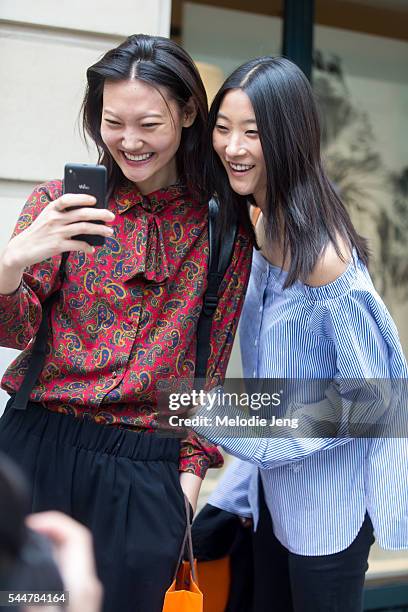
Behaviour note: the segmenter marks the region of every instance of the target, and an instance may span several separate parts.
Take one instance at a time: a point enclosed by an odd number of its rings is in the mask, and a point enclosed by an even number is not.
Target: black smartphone
[[[107,200],[106,196],[107,190],[107,171],[105,167],[100,165],[82,164],[73,164],[69,163],[65,165],[63,193],[82,194],[91,195],[95,197],[97,201],[95,205],[96,208],[107,208]],[[105,236],[93,235],[76,235],[73,239],[84,241],[93,246],[102,246],[105,240]],[[103,224],[103,221],[94,221],[92,223]]]

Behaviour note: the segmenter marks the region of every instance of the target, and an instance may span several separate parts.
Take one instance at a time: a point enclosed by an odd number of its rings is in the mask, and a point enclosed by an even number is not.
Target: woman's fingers
[[[93,221],[98,220],[107,223],[111,223],[115,218],[115,214],[104,208],[95,208],[96,200],[93,196],[89,196],[81,194],[65,194],[53,202],[47,207],[49,215],[52,216],[54,211],[64,214],[60,216],[56,216],[53,220],[57,220],[62,223],[67,224],[82,221]]]
[[[67,224],[79,222],[84,221],[101,221],[105,223],[111,223],[114,221],[115,217],[114,213],[106,209],[100,209],[86,206],[82,206],[82,207],[74,210],[66,209],[63,215],[63,221]]]
[[[90,222],[78,222],[67,225],[63,227],[63,232],[66,237],[71,237],[77,235],[99,235],[105,237],[109,237],[113,235],[114,231],[111,227],[101,224],[94,223]]]
[[[95,252],[95,247],[94,247],[86,242],[77,240],[69,240],[67,239],[61,243],[61,248],[60,253],[66,252],[77,251],[82,251],[90,254]]]
[[[60,212],[62,212],[73,206],[87,207],[96,205],[96,199],[95,197],[82,194],[64,194],[59,198],[50,203],[53,208]]]

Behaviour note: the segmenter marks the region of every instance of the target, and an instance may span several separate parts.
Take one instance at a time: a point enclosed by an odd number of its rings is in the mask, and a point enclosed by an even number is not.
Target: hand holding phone
[[[19,286],[25,269],[33,265],[65,252],[72,251],[83,251],[87,253],[92,253],[95,245],[100,245],[104,243],[104,238],[114,235],[114,230],[110,225],[115,219],[115,214],[106,208],[106,172],[104,167],[101,174],[97,170],[98,178],[96,184],[87,182],[77,181],[78,186],[73,181],[83,175],[84,165],[78,174],[69,173],[69,164],[66,170],[70,178],[65,187],[66,193],[54,200],[50,200],[41,210],[27,227],[13,236],[0,256],[0,293],[5,295],[13,293]],[[68,193],[68,188],[74,191],[78,188],[82,192],[78,193]],[[88,191],[92,191],[97,196],[88,195]],[[80,185],[91,188],[89,190]],[[95,171],[91,170],[92,177]],[[39,198],[40,194],[35,195]]]
[[[107,188],[107,172],[105,167],[100,165],[78,164],[72,164],[70,163],[65,165],[64,180],[64,194],[81,194],[94,196],[97,200],[94,208],[107,209],[107,200],[106,196]],[[72,237],[74,240],[78,240],[86,242],[92,246],[103,246],[105,239],[104,235],[92,234],[80,234]],[[103,224],[103,221],[92,221],[96,224]]]

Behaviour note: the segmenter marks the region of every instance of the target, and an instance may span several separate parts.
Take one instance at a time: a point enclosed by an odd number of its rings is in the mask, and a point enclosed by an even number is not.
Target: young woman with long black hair
[[[90,527],[94,537],[97,568],[105,590],[104,611],[161,612],[164,592],[171,582],[185,529],[186,518],[183,492],[195,509],[199,487],[208,467],[223,463],[217,448],[191,433],[185,440],[164,437],[158,430],[157,383],[162,379],[194,381],[196,349],[196,333],[207,277],[208,239],[208,204],[203,195],[201,180],[208,104],[203,83],[190,57],[176,43],[160,37],[133,35],[87,70],[88,85],[83,105],[83,126],[99,150],[99,160],[108,170],[108,211],[94,208],[94,198],[63,193],[62,181],[51,181],[36,188],[25,205],[13,236],[0,257],[0,345],[23,350],[3,377],[2,386],[12,395],[0,424],[0,448],[12,456],[24,469],[32,484],[32,511],[61,510]],[[224,279],[213,326],[206,381],[210,387],[224,376],[248,275],[251,250],[247,234],[239,231],[232,260]],[[13,409],[14,397],[24,377],[47,297],[60,290],[49,316],[49,339],[44,367],[31,392],[27,410]],[[105,237],[104,246],[93,248],[75,236],[94,233]],[[70,251],[62,284],[59,272],[62,253]]]
[[[240,327],[241,351],[245,378],[289,380],[276,414],[298,420],[299,429],[258,435],[245,437],[245,427],[228,436],[227,429],[201,426],[194,429],[234,455],[255,465],[252,470],[234,464],[209,502],[226,510],[247,516],[249,507],[256,526],[259,514],[258,483],[263,489],[278,545],[271,548],[271,555],[284,552],[287,565],[287,580],[270,571],[270,601],[262,601],[253,609],[304,612],[361,612],[364,579],[373,532],[383,548],[408,548],[408,439],[390,437],[390,429],[382,429],[383,436],[367,437],[368,427],[398,415],[400,397],[407,398],[398,382],[408,379],[408,370],[395,326],[367,271],[368,252],[366,241],[356,233],[346,209],[325,173],[320,156],[320,131],[318,114],[311,87],[301,70],[285,58],[261,57],[238,68],[224,83],[214,100],[210,111],[209,126],[213,148],[209,168],[210,190],[218,193],[225,224],[230,216],[242,211],[251,216],[260,250],[254,252],[253,266]],[[219,416],[232,413],[219,402],[215,409]],[[403,436],[407,434],[401,428],[391,433]],[[198,410],[208,416],[207,406]]]

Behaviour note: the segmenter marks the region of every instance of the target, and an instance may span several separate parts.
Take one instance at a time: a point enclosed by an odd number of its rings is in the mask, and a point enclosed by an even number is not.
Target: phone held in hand
[[[73,164],[69,163],[65,165],[64,178],[64,186],[63,193],[82,194],[94,196],[97,201],[94,208],[102,209],[107,208],[107,171],[105,167],[100,165],[82,164]],[[77,235],[72,238],[86,242],[92,246],[102,246],[105,240],[105,236],[95,235]],[[103,224],[103,221],[93,221],[93,223],[99,224]]]

